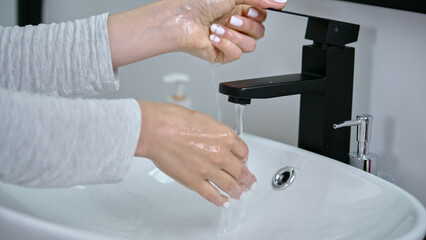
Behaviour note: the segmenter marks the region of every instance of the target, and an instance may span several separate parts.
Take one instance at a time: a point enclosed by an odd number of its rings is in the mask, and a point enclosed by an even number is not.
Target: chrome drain
[[[282,190],[286,188],[291,185],[295,178],[295,173],[294,168],[288,166],[282,168],[275,173],[272,179],[272,185],[273,189],[278,190]]]

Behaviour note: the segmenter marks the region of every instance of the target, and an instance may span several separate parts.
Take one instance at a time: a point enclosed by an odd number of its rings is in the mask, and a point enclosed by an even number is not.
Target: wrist
[[[179,21],[179,4],[174,1],[168,1],[162,0],[128,11],[110,15],[107,23],[111,54],[114,68],[118,67],[159,55],[169,52],[181,51],[182,49]]]
[[[142,118],[141,124],[139,138],[137,146],[135,153],[135,156],[142,157],[147,157],[147,152],[149,148],[149,145],[150,141],[148,141],[149,137],[149,128],[153,128],[151,119],[153,116],[151,112],[150,114],[150,102],[148,102],[139,100],[137,101],[138,103],[140,108],[141,116],[141,120]]]
[[[169,31],[169,43],[171,47],[170,51],[177,52],[190,52],[194,47],[200,39],[195,37],[200,30],[200,26],[195,19],[199,18],[199,13],[193,5],[193,1],[189,0],[162,0],[161,3],[165,6],[162,8],[167,9],[165,13],[168,18],[164,21],[164,25]]]

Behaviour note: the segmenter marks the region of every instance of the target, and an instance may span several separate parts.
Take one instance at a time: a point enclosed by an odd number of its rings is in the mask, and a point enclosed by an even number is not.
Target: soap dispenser
[[[353,166],[375,175],[377,175],[378,161],[378,155],[369,152],[369,142],[371,139],[372,126],[373,116],[368,114],[357,115],[356,120],[348,121],[338,124],[334,124],[332,128],[336,129],[344,127],[357,126],[357,151],[349,153],[349,163]]]
[[[163,78],[163,82],[167,84],[174,84],[175,86],[175,92],[170,96],[167,99],[168,102],[180,105],[187,108],[192,108],[192,103],[190,98],[186,95],[184,91],[185,89],[185,84],[189,82],[190,80],[189,76],[187,74],[183,73],[172,73],[165,75]]]

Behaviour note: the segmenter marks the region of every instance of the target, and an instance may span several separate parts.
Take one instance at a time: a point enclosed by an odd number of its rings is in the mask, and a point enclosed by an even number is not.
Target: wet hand
[[[183,1],[179,12],[178,17],[182,26],[181,31],[181,36],[178,42],[185,51],[213,63],[224,63],[236,60],[241,57],[242,53],[250,52],[254,51],[256,44],[256,40],[263,37],[265,29],[263,24],[267,14],[265,8],[270,8],[281,9],[285,7],[285,1],[279,0],[215,0],[211,1],[199,0],[190,0],[188,1]]]
[[[112,65],[116,68],[155,56],[171,52],[187,52],[213,63],[226,63],[237,59],[245,52],[252,52],[256,46],[256,40],[264,35],[264,27],[262,23],[266,18],[266,12],[264,8],[282,9],[286,4],[281,0],[162,0],[124,12],[109,15],[107,23]]]
[[[188,188],[196,192],[213,204],[226,207],[229,203],[228,197],[222,194],[211,184],[213,183],[231,197],[237,199],[241,198],[244,192],[252,187],[256,180],[255,176],[249,171],[245,164],[248,157],[248,146],[234,132],[231,128],[202,113],[192,111],[177,105],[139,101],[143,117],[140,138],[135,155],[151,159],[158,168],[171,177]]]

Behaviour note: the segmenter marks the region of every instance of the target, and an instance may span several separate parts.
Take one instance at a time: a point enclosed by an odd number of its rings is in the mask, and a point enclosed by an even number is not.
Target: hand
[[[213,63],[226,63],[237,59],[245,52],[250,52],[254,50],[256,45],[255,41],[264,35],[264,27],[262,23],[266,17],[266,11],[262,8],[269,8],[282,9],[286,4],[280,0],[162,0],[125,12],[110,15],[108,19],[108,31],[113,67],[115,68],[158,55],[170,52],[184,51]]]
[[[135,155],[151,159],[159,169],[186,187],[197,192],[208,201],[218,206],[226,206],[229,198],[220,193],[210,182],[214,184],[225,192],[231,197],[237,199],[257,181],[244,164],[248,157],[248,147],[234,132],[231,128],[202,113],[197,112],[172,104],[158,103],[139,101],[143,117],[140,138]]]
[[[266,12],[263,8],[271,8],[282,9],[286,4],[270,0],[218,0],[214,1],[196,0],[192,0],[183,2],[181,9],[177,15],[181,28],[180,32],[179,43],[185,51],[213,63],[226,63],[237,59],[241,57],[242,53],[254,51],[256,44],[256,40],[263,37],[265,29],[262,23],[266,18]]]

